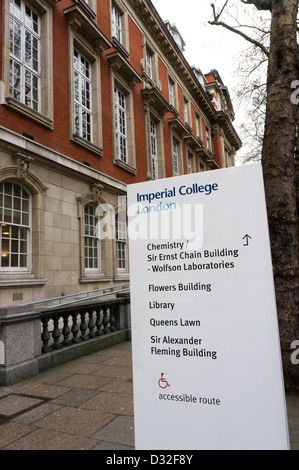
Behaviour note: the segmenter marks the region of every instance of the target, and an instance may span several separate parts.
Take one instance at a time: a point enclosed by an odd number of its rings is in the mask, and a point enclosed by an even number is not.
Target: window
[[[84,205],[84,247],[85,269],[88,270],[100,270],[100,246],[97,227],[98,221],[98,217],[96,216],[95,209],[92,205]]]
[[[48,128],[53,129],[53,9],[52,0],[3,0],[3,28],[2,75],[4,99],[4,103],[12,109],[32,120]]]
[[[210,130],[208,127],[208,126],[205,127],[206,139],[206,145],[208,150],[211,150],[211,145]]]
[[[200,118],[196,113],[196,120],[195,118],[196,128],[196,137],[199,138],[201,137],[200,128]]]
[[[142,43],[143,51],[143,57],[141,61],[142,76],[144,80],[144,85],[150,88],[156,85],[160,92],[162,88],[162,84],[159,78],[159,57],[156,48],[155,44],[152,40],[145,36],[143,36],[143,45]]]
[[[106,41],[99,30],[93,29],[94,37],[89,36],[89,32],[95,26],[92,20],[83,15],[82,10],[77,3],[63,10],[69,26],[68,30],[70,83],[69,89],[70,93],[70,137],[71,141],[101,157],[103,153],[102,146],[103,142],[102,135],[101,92],[101,79],[100,52],[107,46]],[[82,22],[82,26],[79,31],[74,26],[78,23]]]
[[[199,168],[199,172],[201,172],[205,171],[205,165],[200,159],[198,163]]]
[[[91,78],[91,67],[89,62],[81,53],[74,49],[74,102],[75,134],[90,142],[92,141],[92,98],[91,91],[92,93]]]
[[[169,91],[169,104],[173,106],[175,106],[175,100],[174,83],[170,78],[168,83]]]
[[[178,176],[179,174],[179,143],[173,136],[173,144],[172,148],[173,152],[173,170],[174,176]]]
[[[125,213],[116,213],[116,253],[117,269],[123,271],[127,269],[127,237],[126,222],[126,218]]]
[[[28,5],[20,0],[11,0],[10,5],[10,57],[9,92],[12,97],[28,106],[36,111],[40,111],[40,79],[41,75],[40,68],[40,16]]]
[[[184,121],[185,123],[189,123],[189,115],[188,106],[188,102],[184,97],[183,107],[184,105]]]
[[[112,6],[112,37],[114,37],[116,38],[118,42],[122,44],[123,40],[122,33],[122,16],[119,10],[114,6]]]
[[[115,126],[116,148],[116,158],[128,164],[127,145],[127,126],[126,103],[126,98],[125,94],[116,87],[114,89],[115,119]]]
[[[83,0],[83,2],[90,8],[93,13],[93,17],[97,16],[96,15],[96,13],[97,7],[96,9],[96,4],[95,0]],[[89,14],[91,15],[91,13],[89,10]]]
[[[29,269],[30,226],[30,195],[20,186],[16,184],[8,182],[0,183],[0,223],[1,227],[0,240],[0,249],[1,253],[0,266],[0,270],[12,270],[25,271]]]
[[[193,172],[193,155],[189,150],[187,153],[187,173],[190,174]]]
[[[153,79],[153,64],[152,59],[153,55],[151,51],[147,48],[146,51],[146,73],[150,79]]]
[[[158,178],[158,162],[157,141],[157,127],[155,122],[151,118],[150,123],[150,134],[151,154],[151,172],[153,180]]]

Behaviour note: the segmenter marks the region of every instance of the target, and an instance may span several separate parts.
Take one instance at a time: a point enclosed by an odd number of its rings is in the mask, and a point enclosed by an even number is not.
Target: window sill
[[[46,284],[47,283],[47,279],[31,279],[27,278],[19,279],[14,279],[12,275],[11,279],[9,279],[6,275],[6,277],[5,281],[0,279],[0,288],[8,287],[11,288],[26,286],[42,286]]]
[[[75,143],[88,150],[92,152],[98,156],[102,158],[103,152],[102,148],[99,147],[84,139],[76,134],[73,134],[72,138],[71,140]]]
[[[103,274],[101,277],[100,273],[97,277],[97,275],[91,275],[89,278],[88,276],[81,278],[79,278],[79,283],[83,284],[90,283],[110,282],[113,280],[109,277],[105,277]]]
[[[134,167],[123,161],[119,159],[116,159],[114,163],[115,163],[116,166],[118,166],[123,169],[129,172],[134,175],[138,174],[137,173],[137,169]]]
[[[46,116],[38,112],[27,106],[10,96],[7,96],[5,100],[6,100],[6,105],[13,110],[18,112],[30,119],[31,119],[45,127],[51,130],[54,128],[53,120]]]

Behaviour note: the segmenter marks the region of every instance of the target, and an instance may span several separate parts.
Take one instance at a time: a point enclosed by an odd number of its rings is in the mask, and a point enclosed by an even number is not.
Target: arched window
[[[0,253],[1,251],[0,266],[1,270],[12,270],[25,271],[30,269],[30,235],[31,213],[31,198],[29,194],[24,188],[17,184],[10,182],[2,182],[0,185],[0,223],[1,227],[0,240]]]
[[[100,262],[100,241],[98,235],[98,231],[97,226],[98,222],[98,218],[95,207],[87,203],[84,207],[84,247],[85,269],[88,270],[95,270],[99,271],[101,269]]]

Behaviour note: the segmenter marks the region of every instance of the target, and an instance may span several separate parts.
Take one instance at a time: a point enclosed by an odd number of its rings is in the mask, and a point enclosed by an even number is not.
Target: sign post
[[[289,449],[289,443],[276,308],[265,200],[261,166],[257,164],[134,184],[128,187],[130,262],[135,438],[136,449],[174,450],[179,449]]]

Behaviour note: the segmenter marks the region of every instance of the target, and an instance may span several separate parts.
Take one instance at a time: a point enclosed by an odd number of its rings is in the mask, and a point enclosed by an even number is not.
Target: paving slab
[[[53,430],[45,429],[35,429],[30,433],[9,444],[2,449],[5,450],[90,450],[95,446],[95,442],[93,439],[89,439],[83,436],[75,435]]]
[[[110,392],[115,392],[122,393],[133,394],[133,384],[132,379],[124,379],[118,377],[114,379],[109,381],[102,385],[99,389],[103,391]]]
[[[79,408],[67,407],[62,407],[57,411],[35,422],[35,426],[37,427],[55,430],[58,430],[63,433],[89,437],[107,424],[115,418],[115,414]]]
[[[71,389],[71,390],[52,401],[52,403],[59,404],[57,405],[70,406],[77,407],[81,405],[92,398],[93,398],[99,394],[99,392],[93,390],[83,389]]]
[[[113,357],[109,358],[102,362],[102,365],[105,366],[112,366],[125,367],[130,368],[131,366],[131,360],[130,356],[122,357],[121,357],[115,356],[117,357]]]
[[[92,410],[105,412],[110,413],[116,415],[122,415],[133,416],[133,396],[129,394],[108,392],[103,392],[86,402],[81,405],[82,408]]]
[[[129,446],[130,448],[134,448],[134,422],[133,417],[123,416],[118,416],[101,430],[91,436],[91,437],[95,439],[112,443],[116,445],[115,448],[119,445]]]
[[[93,364],[89,364],[81,361],[82,360],[75,360],[77,361],[72,361],[67,368],[67,372],[72,374],[78,374],[91,375],[95,373],[100,367],[100,365]]]
[[[7,417],[11,417],[16,414],[24,411],[34,407],[43,402],[36,398],[32,398],[21,396],[13,394],[0,399],[0,415]]]
[[[24,436],[29,434],[36,429],[34,426],[20,423],[13,422],[9,422],[4,424],[0,427],[0,450],[11,444],[15,442]]]
[[[53,403],[53,402],[49,403],[45,403],[35,408],[30,411],[23,413],[12,419],[13,422],[17,422],[25,424],[31,424],[52,413],[58,410],[61,406]]]
[[[132,367],[128,367],[108,366],[102,366],[92,373],[94,374],[92,375],[97,375],[116,378],[121,378],[125,380],[132,379],[133,375],[133,372]]]
[[[23,395],[38,397],[49,399],[54,399],[70,390],[70,388],[69,387],[61,386],[50,384],[36,384],[32,387],[29,386],[16,393],[20,393]]]
[[[61,381],[56,384],[64,387],[75,388],[79,388],[95,390],[101,386],[109,381],[111,381],[111,377],[103,377],[91,375],[79,374],[75,374]]]

